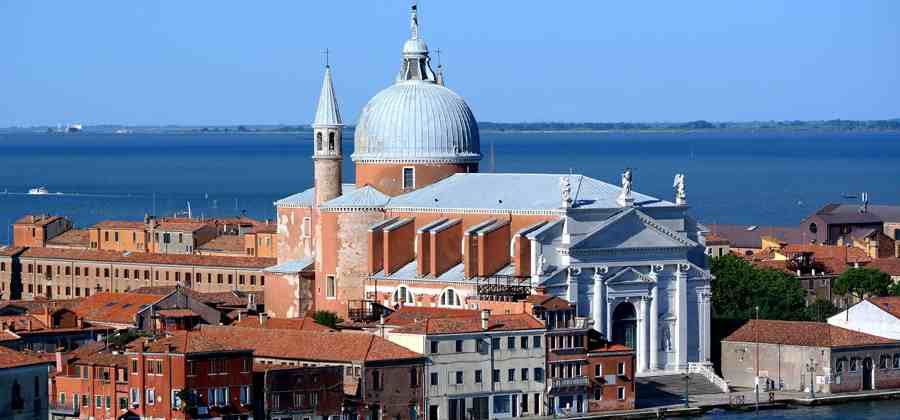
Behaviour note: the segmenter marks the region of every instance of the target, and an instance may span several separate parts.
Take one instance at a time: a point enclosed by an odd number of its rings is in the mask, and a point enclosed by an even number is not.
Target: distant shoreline
[[[552,122],[530,123],[514,123],[478,122],[480,131],[484,133],[527,133],[532,134],[581,133],[690,133],[713,132],[852,132],[856,131],[889,132],[900,131],[900,118],[883,120],[845,120],[795,121],[710,122],[705,121],[646,123],[637,122],[589,123],[568,123]],[[233,134],[282,134],[309,133],[312,129],[307,125],[273,124],[204,126],[178,125],[147,126],[108,125],[85,125],[83,132],[126,135],[131,134]],[[33,127],[14,127],[0,128],[0,133],[23,133],[64,134],[60,127],[35,126]],[[345,131],[352,132],[355,127],[349,124]]]

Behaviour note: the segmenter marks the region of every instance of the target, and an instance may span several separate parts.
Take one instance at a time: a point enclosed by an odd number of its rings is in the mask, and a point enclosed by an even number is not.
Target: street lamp
[[[810,380],[809,389],[810,395],[810,399],[815,399],[814,383],[814,379],[816,367],[816,365],[813,358],[810,358],[808,364],[806,365],[806,369],[809,374]]]

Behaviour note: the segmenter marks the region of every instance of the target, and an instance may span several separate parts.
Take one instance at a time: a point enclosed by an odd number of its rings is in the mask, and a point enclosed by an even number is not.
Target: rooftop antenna
[[[330,66],[330,59],[329,54],[330,56],[330,50],[327,48],[326,47],[323,51],[325,66],[328,67]]]

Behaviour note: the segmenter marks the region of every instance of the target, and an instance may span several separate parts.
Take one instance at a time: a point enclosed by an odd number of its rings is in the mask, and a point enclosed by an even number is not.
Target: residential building
[[[425,371],[426,419],[444,419],[455,420],[537,416],[547,414],[545,403],[546,382],[545,365],[544,324],[529,314],[493,315],[487,310],[473,311],[475,316],[431,318],[394,329],[387,335],[388,339],[413,351],[429,355]]]
[[[168,337],[159,339],[138,339],[130,344],[126,352],[120,353],[92,348],[75,354],[55,378],[55,408],[53,414],[60,417],[97,418],[155,418],[178,419],[217,418],[249,419],[253,417],[252,350],[244,346],[234,346],[222,343],[197,331],[179,331]]]
[[[254,400],[256,404],[255,417],[262,419],[285,420],[301,419],[318,420],[328,420],[337,419],[351,413],[342,411],[345,397],[343,384],[344,370],[338,366],[300,367],[288,367],[277,365],[266,365],[256,364],[254,368]]]
[[[900,258],[876,258],[866,265],[865,267],[877,269],[891,276],[892,280],[895,282],[900,282]]]
[[[706,236],[706,240],[705,244],[706,248],[706,255],[712,258],[721,257],[730,253],[731,249],[730,241],[727,239],[708,232]]]
[[[49,368],[52,363],[30,354],[23,353],[0,346],[0,418],[16,420],[48,419],[48,382]]]
[[[370,420],[383,419],[420,420],[424,409],[424,387],[422,383],[425,356],[377,336],[361,332],[347,332],[213,326],[203,325],[200,330],[204,336],[237,346],[245,344],[254,348],[254,363],[272,366],[301,367],[318,366],[337,366],[343,369],[344,413],[351,418]]]
[[[784,244],[802,244],[809,243],[812,238],[811,235],[806,235],[801,228],[794,227],[726,224],[707,224],[710,232],[707,236],[707,244],[711,236],[718,240],[728,241],[729,250],[739,255],[747,256],[752,255],[769,248],[778,247]]]
[[[871,297],[861,301],[843,311],[828,318],[827,322],[835,326],[895,340],[900,340],[900,297],[891,296]]]
[[[885,338],[824,323],[792,321],[750,320],[722,341],[722,368],[723,376],[731,386],[751,388],[758,382],[763,388],[799,392],[832,393],[852,392],[900,387],[900,341]]]
[[[816,242],[825,244],[852,243],[854,239],[868,236],[874,231],[880,231],[888,238],[896,242],[900,237],[900,206],[886,205],[870,205],[866,196],[861,204],[831,203],[825,205],[801,221],[801,229]],[[893,256],[898,257],[900,248],[895,244]]]
[[[628,409],[634,407],[635,393],[634,377],[635,361],[633,349],[621,344],[610,343],[591,328],[589,319],[576,316],[575,305],[555,296],[533,295],[528,299],[534,306],[533,313],[546,325],[547,381],[548,407],[549,414],[560,416],[575,415],[584,415],[591,412]]]
[[[40,214],[41,215],[26,215],[17,220],[13,225],[13,240],[12,245],[18,247],[43,247],[51,240],[66,231],[72,228],[72,223],[64,217]]]
[[[244,291],[236,290],[217,292],[203,292],[176,285],[172,286],[150,286],[134,289],[132,293],[166,296],[177,290],[194,301],[215,309],[220,313],[217,321],[211,322],[209,317],[204,317],[205,322],[212,325],[223,324],[230,324],[242,317],[264,313],[264,293],[259,291]]]

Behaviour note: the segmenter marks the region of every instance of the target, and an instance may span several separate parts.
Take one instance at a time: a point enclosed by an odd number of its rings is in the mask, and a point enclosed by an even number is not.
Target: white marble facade
[[[530,234],[534,258],[532,281],[548,293],[563,296],[577,304],[579,315],[592,319],[594,328],[612,340],[636,347],[638,373],[648,374],[686,370],[689,362],[708,362],[710,355],[710,274],[706,268],[701,227],[686,215],[686,208],[680,206],[647,208],[633,207],[575,212],[571,210],[559,221]]]

